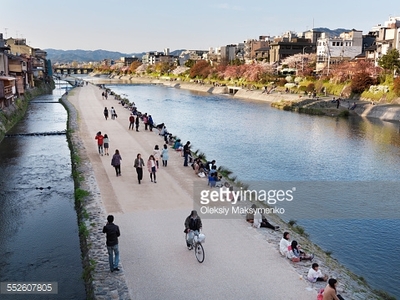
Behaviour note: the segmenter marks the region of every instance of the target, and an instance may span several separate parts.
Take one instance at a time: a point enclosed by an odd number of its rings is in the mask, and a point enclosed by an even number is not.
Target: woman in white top
[[[291,244],[289,240],[290,239],[290,235],[289,232],[284,232],[282,239],[280,240],[279,249],[282,256],[288,257],[289,252],[288,248]]]
[[[156,145],[153,151],[153,154],[155,161],[157,169],[159,168],[159,162],[161,155],[161,150],[160,152],[159,147],[160,146]]]
[[[156,183],[156,163],[155,159],[153,155],[150,155],[150,156],[147,163],[147,167],[150,174],[151,183],[152,181],[153,183],[153,176],[154,178],[154,183]]]

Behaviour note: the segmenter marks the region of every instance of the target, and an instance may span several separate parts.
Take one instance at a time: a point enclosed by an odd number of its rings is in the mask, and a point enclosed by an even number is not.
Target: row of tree
[[[372,85],[381,84],[386,81],[388,74],[395,77],[400,68],[399,52],[395,49],[391,49],[387,54],[382,56],[378,62],[379,66],[377,68],[370,60],[360,60],[344,61],[327,66],[319,75],[314,73],[316,66],[316,54],[299,54],[291,56],[283,60],[280,65],[257,61],[247,64],[236,61],[234,61],[229,64],[217,64],[205,60],[195,61],[190,60],[186,62],[184,72],[180,74],[175,74],[174,71],[178,66],[165,62],[152,65],[143,65],[139,62],[132,63],[128,70],[119,73],[130,74],[144,74],[160,76],[179,76],[185,79],[207,80],[211,82],[221,81],[262,86],[272,82],[284,82],[278,78],[285,78],[279,70],[289,69],[296,70],[296,75],[307,78],[309,80],[320,80],[329,81],[335,84],[350,83],[352,93],[360,94],[366,90]],[[393,85],[391,88],[400,96],[400,77],[391,81]],[[97,71],[105,72],[110,71],[107,66],[103,66]],[[113,70],[115,73],[119,70]]]

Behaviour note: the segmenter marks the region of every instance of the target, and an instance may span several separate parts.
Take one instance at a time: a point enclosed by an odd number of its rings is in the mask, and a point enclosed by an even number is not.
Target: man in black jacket
[[[114,219],[113,215],[109,215],[107,218],[107,223],[103,228],[103,233],[106,233],[106,243],[109,256],[109,260],[110,270],[111,272],[115,271],[119,271],[118,265],[119,263],[119,255],[118,242],[118,238],[120,235],[119,227],[113,223]],[[114,259],[114,255],[115,253],[115,257]]]

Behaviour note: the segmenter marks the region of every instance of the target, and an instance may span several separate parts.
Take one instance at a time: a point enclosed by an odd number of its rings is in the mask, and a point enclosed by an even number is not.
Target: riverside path
[[[202,265],[197,262],[192,251],[188,251],[184,243],[183,224],[193,207],[193,183],[198,182],[208,188],[205,180],[196,177],[192,169],[183,167],[182,157],[171,149],[168,167],[160,167],[157,173],[157,184],[150,182],[149,173],[144,168],[144,179],[141,185],[137,183],[133,162],[137,153],[141,153],[145,163],[157,144],[162,148],[163,140],[158,134],[144,130],[142,123],[138,131],[128,130],[130,113],[111,97],[104,101],[101,96],[102,91],[97,86],[91,84],[73,89],[67,98],[77,109],[79,116],[79,133],[93,168],[105,212],[114,215],[116,224],[120,226],[121,234],[120,241],[121,271],[125,276],[131,299],[286,299],[316,299],[316,293],[306,281],[301,280],[289,261],[281,257],[275,245],[268,243],[256,229],[250,228],[244,219],[203,219],[203,231],[206,236],[205,250],[206,258]],[[95,136],[98,131],[108,135],[110,140],[110,156],[99,156]],[[118,148],[122,157],[121,170],[122,176],[116,177],[115,171],[111,164],[111,156]],[[104,107],[110,108],[114,106],[119,118],[105,120],[103,113]],[[104,224],[98,224],[100,231]],[[115,273],[110,273],[109,277],[115,276]],[[161,120],[162,116],[157,116],[157,120]],[[277,230],[276,234],[283,234]]]

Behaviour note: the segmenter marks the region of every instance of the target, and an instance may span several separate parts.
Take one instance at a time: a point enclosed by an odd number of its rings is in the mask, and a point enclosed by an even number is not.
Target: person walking
[[[149,115],[147,124],[148,124],[150,132],[151,130],[152,132],[153,126],[154,128],[154,123],[153,119],[151,115]]]
[[[156,163],[155,159],[153,155],[150,155],[150,156],[147,162],[147,167],[150,174],[151,183],[152,181],[153,183],[153,176],[154,178],[154,183],[156,183]]]
[[[134,129],[134,123],[135,119],[132,113],[129,118],[129,122],[130,122],[128,130]]]
[[[147,113],[146,113],[142,116],[142,120],[145,126],[145,130],[148,130],[148,120]]]
[[[167,164],[169,157],[168,147],[167,144],[164,144],[163,149],[161,154],[162,162],[164,167],[167,167]]]
[[[121,176],[121,162],[122,158],[120,154],[118,149],[116,149],[111,161],[111,165],[115,168],[117,178],[119,176]]]
[[[161,152],[158,145],[156,145],[153,151],[153,155],[155,159],[157,170],[159,167],[159,161],[161,156]]]
[[[139,130],[139,123],[140,125],[139,120],[140,122],[139,117],[140,116],[136,116],[135,125],[137,133],[138,132],[139,132],[138,128]]]
[[[109,139],[107,134],[104,134],[103,142],[104,150],[104,155],[110,156],[109,155]]]
[[[145,166],[144,161],[141,157],[141,153],[137,154],[137,157],[134,162],[134,166],[136,170],[137,174],[138,183],[141,184],[141,181],[143,177],[143,167]]]
[[[97,140],[98,150],[100,155],[103,156],[103,142],[104,138],[102,134],[101,135],[101,131],[100,131],[96,134],[95,139]]]
[[[118,226],[113,223],[114,221],[114,216],[110,214],[107,218],[107,222],[105,226],[103,227],[103,231],[106,235],[106,242],[109,258],[109,264],[110,270],[111,272],[118,271],[119,271],[118,265],[119,263],[119,257],[118,238],[120,234],[119,226]]]
[[[190,154],[190,141],[186,141],[188,142],[184,145],[183,149],[184,159],[184,166],[187,167],[188,165],[188,158]]]
[[[110,111],[111,115],[111,119],[113,119],[114,120],[116,116],[116,113],[114,107],[111,107]]]
[[[103,113],[106,120],[108,119],[108,113],[109,115],[107,107],[105,107]]]

